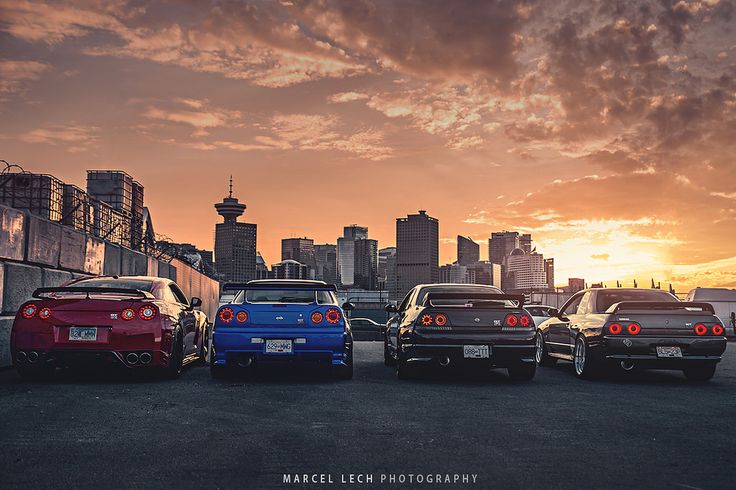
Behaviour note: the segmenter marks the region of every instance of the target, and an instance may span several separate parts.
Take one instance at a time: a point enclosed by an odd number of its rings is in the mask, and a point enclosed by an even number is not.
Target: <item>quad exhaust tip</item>
[[[27,359],[27,354],[23,351],[18,351],[16,354],[16,360],[19,362],[25,362]]]
[[[33,363],[37,362],[39,358],[39,354],[35,351],[31,351],[27,353],[27,358],[29,362]]]
[[[152,358],[151,354],[147,352],[142,352],[139,357],[139,361],[143,364],[148,364],[151,362]]]
[[[137,353],[133,352],[126,354],[126,361],[130,364],[135,364],[139,361],[139,357]]]

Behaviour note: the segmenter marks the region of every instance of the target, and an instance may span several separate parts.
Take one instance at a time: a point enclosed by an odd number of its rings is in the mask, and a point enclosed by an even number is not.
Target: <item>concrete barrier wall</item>
[[[93,275],[148,275],[168,278],[176,281],[189,298],[195,296],[202,299],[202,309],[212,321],[217,310],[220,284],[181,261],[175,260],[169,263],[74,230],[9,207],[0,206],[0,368],[11,365],[9,346],[10,333],[16,312],[23,303],[31,298],[31,294],[36,288],[58,286],[75,278]]]

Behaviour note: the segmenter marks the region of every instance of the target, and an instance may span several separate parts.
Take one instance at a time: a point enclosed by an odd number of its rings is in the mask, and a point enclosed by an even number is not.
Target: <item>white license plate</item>
[[[489,346],[485,345],[463,345],[464,358],[490,358],[490,350]]]
[[[70,327],[69,332],[69,341],[97,341],[97,327]]]
[[[674,346],[657,346],[656,348],[657,356],[667,358],[681,358],[682,356],[681,348]]]
[[[268,353],[289,354],[293,353],[293,347],[292,340],[286,340],[266,339],[265,352]]]

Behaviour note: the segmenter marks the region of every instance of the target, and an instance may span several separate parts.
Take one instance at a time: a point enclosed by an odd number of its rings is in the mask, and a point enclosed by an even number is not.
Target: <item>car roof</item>
[[[171,279],[154,276],[129,276],[119,275],[121,276],[113,275],[102,275],[98,276],[93,276],[78,278],[74,281],[75,283],[83,280],[100,279],[127,280],[138,280],[156,282],[172,283],[173,282]]]
[[[727,301],[732,302],[736,301],[736,289],[718,288],[697,288],[692,290],[688,293],[688,297],[691,297],[696,300],[715,301]]]
[[[261,284],[266,285],[283,285],[287,286],[289,285],[308,286],[312,285],[317,286],[323,286],[328,284],[324,281],[310,280],[288,279],[265,279],[263,280],[252,280],[247,282],[248,285],[257,285]]]

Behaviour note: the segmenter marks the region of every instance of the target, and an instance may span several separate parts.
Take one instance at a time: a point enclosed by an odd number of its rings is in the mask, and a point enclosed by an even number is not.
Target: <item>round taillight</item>
[[[128,309],[123,310],[121,314],[122,319],[126,321],[130,321],[134,319],[136,315],[135,311],[131,308],[126,308]]]
[[[694,327],[695,333],[699,336],[701,336],[706,334],[708,330],[706,326],[703,324],[698,324]]]
[[[424,326],[428,326],[432,324],[433,322],[433,317],[429,314],[424,314],[421,318],[420,323]]]
[[[33,304],[29,304],[24,307],[22,311],[22,315],[26,318],[29,319],[35,316],[37,312],[37,306]]]
[[[220,310],[219,315],[218,315],[220,320],[225,323],[229,323],[233,320],[234,316],[234,311],[230,308],[222,308],[224,309]]]
[[[312,313],[311,318],[312,323],[317,324],[321,323],[323,321],[323,317],[322,313],[317,311],[317,312]]]
[[[42,308],[39,312],[38,314],[41,319],[48,319],[51,315],[51,310],[48,308]]]
[[[723,326],[719,324],[717,324],[712,327],[712,331],[714,335],[719,336],[723,335],[725,331]]]
[[[622,327],[621,325],[617,323],[612,323],[614,324],[609,325],[608,329],[611,334],[616,335],[620,334],[622,331]]]
[[[434,320],[436,324],[437,325],[441,327],[447,324],[447,319],[446,315],[440,313],[435,316]]]
[[[635,323],[632,323],[628,325],[627,330],[629,334],[633,335],[637,335],[640,333],[641,329],[640,325]]]
[[[514,315],[510,314],[505,317],[505,324],[510,327],[514,327],[519,323],[519,319]]]
[[[519,324],[523,327],[529,327],[531,324],[531,319],[530,317],[526,315],[522,315],[519,319]]]
[[[139,316],[144,320],[152,320],[156,315],[156,310],[153,306],[147,305],[143,305],[139,310]]]
[[[236,318],[237,322],[241,323],[245,323],[248,319],[248,313],[244,311],[240,311],[236,314]]]
[[[335,324],[339,322],[341,317],[340,313],[337,309],[333,308],[331,308],[326,311],[325,317],[330,324]]]

